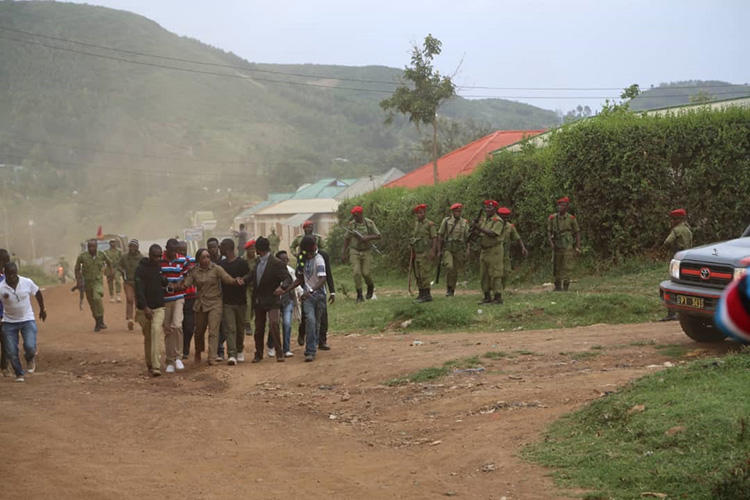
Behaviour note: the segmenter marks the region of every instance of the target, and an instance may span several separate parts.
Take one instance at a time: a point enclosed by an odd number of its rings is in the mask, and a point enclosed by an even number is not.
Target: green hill
[[[378,102],[391,92],[400,73],[399,69],[376,66],[352,67],[313,65],[277,65],[252,63],[198,41],[170,33],[151,20],[128,12],[77,4],[0,1],[0,129],[0,164],[10,165],[0,170],[2,199],[18,199],[29,218],[51,223],[39,229],[52,239],[75,231],[74,241],[104,224],[111,230],[158,235],[184,227],[187,210],[199,208],[230,209],[272,190],[286,190],[327,175],[355,176],[396,167],[406,171],[428,160],[419,149],[420,136],[405,120],[386,127]],[[441,108],[441,116],[507,129],[551,127],[560,121],[553,112],[520,103],[498,100],[469,101],[459,97]],[[52,253],[45,239],[35,253]]]
[[[637,111],[689,104],[697,102],[704,102],[750,96],[750,85],[742,84],[735,84],[719,81],[688,80],[668,83],[662,83],[658,86],[644,90],[640,95],[630,101],[630,109]]]

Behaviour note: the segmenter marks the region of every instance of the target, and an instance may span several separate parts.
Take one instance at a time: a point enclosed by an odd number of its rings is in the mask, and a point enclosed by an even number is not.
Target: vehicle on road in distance
[[[721,342],[726,336],[714,325],[713,316],[723,290],[728,284],[744,275],[750,262],[750,238],[743,233],[743,237],[722,242],[713,243],[677,252],[669,264],[670,279],[660,282],[660,298],[668,310],[676,312],[683,331],[692,339],[699,342]]]
[[[127,236],[119,234],[102,234],[101,236],[88,239],[81,242],[81,251],[84,252],[87,250],[87,245],[89,240],[92,239],[97,241],[97,247],[99,251],[104,251],[108,250],[110,246],[109,244],[110,240],[116,240],[119,244],[119,249],[122,251],[127,251]]]

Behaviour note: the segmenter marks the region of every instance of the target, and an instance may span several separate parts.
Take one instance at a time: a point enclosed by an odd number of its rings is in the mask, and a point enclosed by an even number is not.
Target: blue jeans
[[[20,333],[23,339],[23,344],[26,362],[33,360],[36,354],[36,344],[37,326],[34,320],[15,323],[3,322],[2,326],[3,344],[4,354],[13,367],[16,376],[23,376],[24,372],[19,359],[18,344],[18,334]]]
[[[305,336],[306,340],[305,355],[310,355],[315,356],[318,345],[318,335],[320,322],[326,302],[326,297],[325,293],[316,293],[311,296],[302,302],[302,308],[303,318],[305,322]]]
[[[294,304],[291,300],[287,303],[282,305],[281,310],[283,339],[283,349],[285,353],[291,351],[291,333]]]

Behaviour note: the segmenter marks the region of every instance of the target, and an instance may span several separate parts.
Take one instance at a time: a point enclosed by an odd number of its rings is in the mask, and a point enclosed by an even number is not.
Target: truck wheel
[[[711,318],[703,318],[680,313],[679,320],[681,327],[687,336],[698,342],[719,342],[724,340],[725,336],[720,330],[715,327]]]

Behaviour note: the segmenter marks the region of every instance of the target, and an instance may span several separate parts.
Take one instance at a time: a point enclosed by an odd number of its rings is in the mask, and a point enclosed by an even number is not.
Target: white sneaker
[[[294,354],[290,351],[286,351],[288,352],[285,352],[285,357],[292,357],[293,355]]]
[[[23,382],[25,381],[23,376],[17,376],[15,380],[17,382]]]
[[[168,364],[166,368],[166,373],[175,373],[175,368],[174,364]]]
[[[27,361],[27,366],[26,371],[29,373],[34,373],[36,368],[36,362],[35,358],[31,359],[33,360]]]
[[[228,361],[228,365],[232,365],[233,366],[237,364],[237,359],[234,357],[229,357]]]
[[[245,362],[245,360],[244,353],[238,353],[237,357],[237,361],[240,362]]]
[[[222,356],[218,356],[218,354],[215,358],[216,363],[217,362],[221,362],[224,361],[224,357]]]
[[[267,354],[269,358],[275,357],[276,353],[275,348],[268,348],[267,353]]]
[[[184,370],[185,367],[182,361],[183,360],[177,359],[175,362],[175,366],[177,370],[182,371],[180,370]]]

